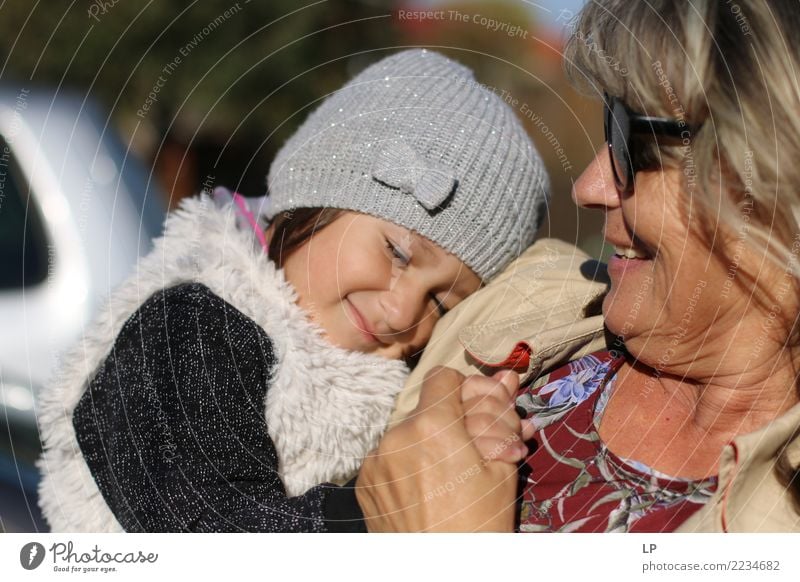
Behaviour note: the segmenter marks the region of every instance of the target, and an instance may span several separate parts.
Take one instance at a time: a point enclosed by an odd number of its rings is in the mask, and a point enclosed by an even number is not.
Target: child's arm
[[[201,285],[188,284],[161,291],[147,301],[123,327],[108,358],[97,372],[76,409],[73,422],[82,453],[111,511],[126,531],[325,531],[324,506],[330,487],[316,487],[300,497],[288,498],[277,472],[278,460],[264,420],[264,399],[276,358],[270,338],[256,324]]]

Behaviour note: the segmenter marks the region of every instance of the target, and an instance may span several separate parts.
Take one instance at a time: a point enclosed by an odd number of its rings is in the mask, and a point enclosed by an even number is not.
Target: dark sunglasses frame
[[[640,115],[632,110],[617,98],[604,94],[604,128],[605,138],[609,151],[610,161],[617,189],[623,193],[630,193],[633,189],[635,172],[653,168],[638,158],[632,142],[632,136],[641,136],[664,137],[675,140],[680,140],[693,136],[697,128],[676,119]]]

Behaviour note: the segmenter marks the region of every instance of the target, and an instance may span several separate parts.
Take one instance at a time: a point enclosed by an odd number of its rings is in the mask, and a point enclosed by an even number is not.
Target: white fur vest
[[[43,477],[40,487],[40,506],[53,531],[121,531],[121,526],[106,504],[81,453],[72,424],[72,413],[91,379],[108,354],[123,325],[151,295],[160,290],[185,282],[200,282],[261,327],[273,342],[278,362],[264,403],[266,424],[279,456],[279,471],[289,495],[297,495],[322,482],[342,482],[355,475],[364,456],[376,446],[408,372],[404,363],[333,347],[323,337],[323,333],[296,304],[296,292],[253,240],[253,233],[238,229],[231,205],[219,209],[209,197],[203,196],[185,201],[167,220],[164,236],[156,241],[154,250],[140,261],[136,274],[115,291],[84,338],[63,358],[63,365],[39,399],[39,423],[45,451],[39,465]]]

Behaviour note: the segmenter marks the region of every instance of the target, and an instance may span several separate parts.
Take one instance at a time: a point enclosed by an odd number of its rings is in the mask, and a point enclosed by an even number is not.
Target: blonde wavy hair
[[[750,253],[754,251],[784,270],[788,291],[800,296],[800,227],[800,42],[800,13],[795,2],[774,0],[590,0],[574,23],[565,56],[566,72],[574,84],[588,93],[599,97],[605,92],[624,101],[631,109],[646,115],[682,119],[690,126],[699,127],[690,140],[679,145],[651,144],[641,155],[654,156],[661,165],[683,167],[684,194],[696,213],[695,222],[712,250],[738,269],[737,248],[730,237],[721,236],[720,226],[740,237]],[[800,470],[789,465],[784,456],[776,469],[793,492],[800,512]],[[751,292],[767,284],[758,280],[758,272],[746,272],[744,267],[733,274],[733,282]],[[799,313],[783,314],[790,345],[800,346]],[[755,299],[767,294],[753,293]]]

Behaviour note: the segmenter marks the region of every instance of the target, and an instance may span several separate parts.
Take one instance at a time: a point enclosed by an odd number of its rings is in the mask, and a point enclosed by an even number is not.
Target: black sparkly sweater
[[[125,324],[111,352],[84,393],[74,413],[73,422],[82,453],[110,509],[127,532],[161,532],[178,531],[221,532],[252,531],[269,532],[338,530],[348,523],[326,522],[326,504],[346,504],[331,511],[359,516],[351,489],[337,493],[335,485],[320,485],[299,496],[288,498],[277,470],[279,462],[262,413],[266,386],[276,362],[272,341],[261,328],[201,284],[183,284],[153,295]]]

